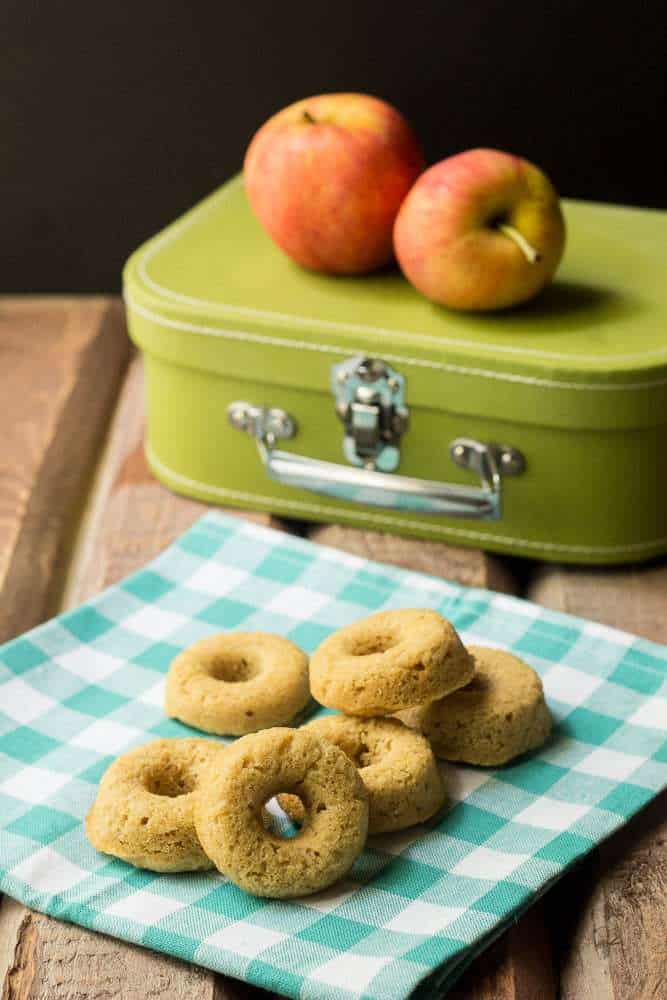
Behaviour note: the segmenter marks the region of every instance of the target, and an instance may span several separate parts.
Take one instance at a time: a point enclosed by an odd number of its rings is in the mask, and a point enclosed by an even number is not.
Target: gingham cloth
[[[374,563],[213,512],[202,519],[148,567],[78,608],[0,648],[0,888],[34,909],[186,959],[295,998],[388,998],[440,993],[478,951],[570,865],[626,821],[667,783],[667,650],[633,636],[547,610],[521,600]],[[427,826],[372,839],[345,881],[316,896],[285,902],[251,898],[216,873],[163,875],[138,870],[93,850],[81,825],[103,773],[116,755],[152,738],[192,735],[193,730],[165,717],[162,707],[164,675],[172,658],[188,643],[222,629],[265,630],[284,634],[311,652],[330,631],[378,609],[428,605],[452,620],[465,640],[516,651],[540,672],[558,727],[544,750],[501,770],[447,767],[450,805]]]

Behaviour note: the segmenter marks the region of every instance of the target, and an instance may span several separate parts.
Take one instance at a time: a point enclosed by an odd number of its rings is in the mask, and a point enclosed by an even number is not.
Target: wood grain
[[[308,534],[312,540],[370,559],[383,561],[471,586],[511,593],[518,593],[518,583],[506,562],[495,556],[472,549],[466,549],[435,542],[425,542],[335,525],[312,527]],[[473,963],[456,986],[452,996],[464,1000],[545,1000],[556,997],[549,936],[539,905],[516,924],[487,951]]]
[[[566,878],[545,899],[559,946],[561,997],[567,1000],[663,1000],[667,995],[667,795],[662,795]],[[529,590],[529,597],[549,607],[593,619],[662,643],[667,642],[667,565],[663,562],[644,567],[616,569],[578,569],[553,566],[539,569]]]
[[[448,1000],[554,1000],[558,995],[557,980],[552,951],[551,933],[546,920],[543,902],[539,902],[472,963],[448,995]]]
[[[642,566],[631,566],[620,568],[585,568],[544,565],[537,567],[528,588],[528,597],[550,608],[591,619],[641,636],[659,642],[667,643],[667,563],[661,561]]]
[[[2,1000],[144,1000],[239,1000],[268,994],[175,959],[30,912],[15,901],[4,898],[0,910],[0,981],[3,985]],[[171,494],[153,479],[143,458],[143,399],[140,361],[135,360],[128,370],[104,454],[97,473],[92,499],[85,512],[64,590],[63,606],[72,606],[146,563],[207,510],[206,506]],[[248,515],[264,524],[273,523],[267,514]]]
[[[10,926],[14,932],[13,953],[8,968],[2,969],[3,981],[2,1000],[120,1000],[143,1000],[150,998],[181,1000],[216,1000],[214,977],[205,970],[147,950],[123,945],[115,939],[85,931],[73,925],[54,920],[26,909],[16,902],[5,897],[0,910],[0,936],[7,936]]]
[[[46,618],[57,602],[68,538],[76,522],[78,508],[85,493],[98,449],[129,353],[129,346],[119,302],[105,298],[77,299],[46,298],[24,299],[0,298],[0,506],[0,641],[4,641]]]
[[[314,541],[369,559],[387,562],[415,571],[422,572],[458,582],[468,586],[484,588],[510,593],[516,593],[517,583],[507,565],[498,557],[473,549],[467,549],[442,543],[423,541],[338,525],[323,525],[309,528],[309,537]]]

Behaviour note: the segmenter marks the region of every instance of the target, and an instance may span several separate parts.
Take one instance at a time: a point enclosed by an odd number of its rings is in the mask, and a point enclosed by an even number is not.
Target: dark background
[[[119,289],[121,263],[133,248],[238,169],[250,135],[274,110],[310,93],[342,89],[368,91],[390,100],[406,113],[422,137],[429,162],[473,145],[491,145],[527,156],[544,168],[564,195],[658,207],[667,206],[665,163],[657,148],[665,127],[665,0],[612,4],[574,0],[438,0],[412,4],[399,0],[315,0],[295,2],[128,0],[5,0],[0,7],[0,190],[2,194],[0,287],[6,291],[101,291]]]

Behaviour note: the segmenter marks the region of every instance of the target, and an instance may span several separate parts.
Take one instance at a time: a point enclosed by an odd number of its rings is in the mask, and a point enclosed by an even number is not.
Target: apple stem
[[[499,224],[497,228],[508,237],[513,240],[523,253],[529,263],[533,264],[537,262],[541,259],[541,255],[525,238],[516,228],[508,224]]]
[[[315,124],[316,120],[310,112],[306,108],[303,112],[303,117],[304,121],[310,124]]]

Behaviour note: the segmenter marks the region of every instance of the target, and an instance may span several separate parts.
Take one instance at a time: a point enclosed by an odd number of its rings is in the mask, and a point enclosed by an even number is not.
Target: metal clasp
[[[409,426],[409,412],[405,402],[405,378],[381,359],[357,356],[332,367],[331,385],[336,402],[336,412],[345,427],[343,447],[345,457],[352,465],[382,472],[391,472],[398,467],[400,460],[399,439]]]

